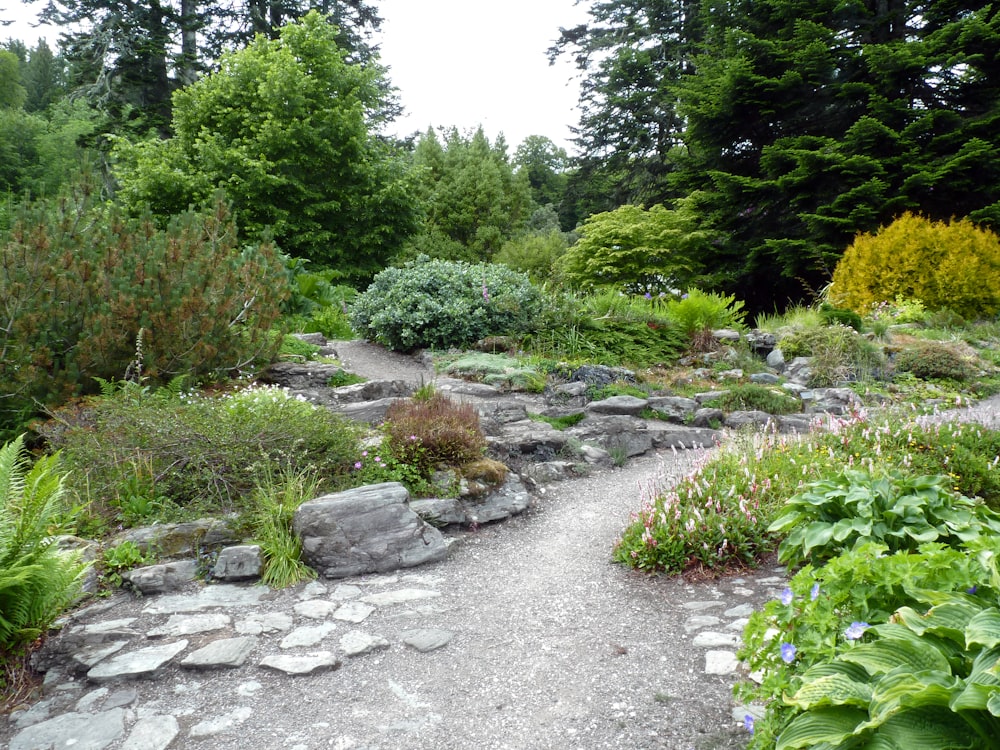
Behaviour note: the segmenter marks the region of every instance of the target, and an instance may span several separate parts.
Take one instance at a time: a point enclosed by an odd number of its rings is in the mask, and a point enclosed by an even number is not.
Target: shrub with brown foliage
[[[897,371],[910,373],[918,378],[925,379],[943,378],[963,381],[969,379],[975,374],[974,355],[965,355],[954,345],[944,342],[928,340],[914,343],[904,348],[895,357],[895,367]]]
[[[385,428],[394,455],[401,460],[415,465],[424,473],[429,473],[441,464],[459,466],[482,457],[486,447],[486,440],[480,426],[478,413],[471,405],[456,403],[442,394],[436,393],[422,400],[396,402],[387,410]]]

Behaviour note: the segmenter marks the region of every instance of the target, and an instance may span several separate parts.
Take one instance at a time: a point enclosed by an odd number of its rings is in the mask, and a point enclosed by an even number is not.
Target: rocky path
[[[671,453],[554,486],[542,495],[535,509],[514,519],[455,536],[455,550],[444,562],[390,575],[315,582],[279,592],[252,585],[193,586],[182,593],[140,599],[124,594],[73,613],[64,628],[42,701],[0,723],[0,746],[16,750],[67,747],[101,749],[213,748],[365,749],[524,748],[743,748],[742,710],[732,705],[736,642],[745,616],[784,585],[777,571],[696,584],[641,576],[609,562],[610,547],[653,478],[686,473],[696,456]]]

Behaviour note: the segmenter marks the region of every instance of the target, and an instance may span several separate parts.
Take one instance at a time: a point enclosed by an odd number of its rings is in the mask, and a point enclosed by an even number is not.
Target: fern
[[[58,456],[43,457],[31,465],[24,451],[23,435],[0,448],[0,652],[11,653],[36,639],[77,596],[87,564],[81,562],[79,553],[60,550],[53,542],[52,532],[59,527],[59,517],[62,511],[63,481],[58,472]]]

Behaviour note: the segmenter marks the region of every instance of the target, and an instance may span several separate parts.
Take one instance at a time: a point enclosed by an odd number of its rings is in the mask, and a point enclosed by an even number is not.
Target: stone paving
[[[197,682],[205,676],[227,670],[235,676],[231,686],[236,695],[250,696],[261,690],[261,677],[267,670],[286,681],[343,668],[348,674],[355,663],[391,649],[408,653],[407,659],[418,660],[464,636],[438,624],[440,613],[462,607],[450,598],[446,579],[434,575],[403,573],[330,582],[316,581],[279,593],[258,585],[221,584],[197,587],[188,592],[141,600],[125,594],[85,607],[66,618],[61,634],[50,642],[42,657],[49,669],[45,679],[45,697],[30,708],[14,712],[0,735],[9,738],[8,750],[43,750],[48,748],[153,750],[188,747],[195,740],[237,735],[255,712],[250,707],[237,705],[220,713],[213,712]],[[786,584],[782,575],[759,575],[683,587],[692,599],[677,603],[685,636],[702,657],[704,674],[734,678],[741,630],[752,610]],[[153,681],[169,683],[171,690],[150,691]],[[304,750],[314,745],[302,742],[282,745]],[[733,707],[734,721],[740,720],[747,709]],[[154,696],[171,695],[169,702]]]

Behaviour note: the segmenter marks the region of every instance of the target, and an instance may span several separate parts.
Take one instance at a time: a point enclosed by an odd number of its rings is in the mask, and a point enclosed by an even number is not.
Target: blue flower
[[[861,621],[855,621],[845,630],[845,637],[849,640],[857,640],[861,638],[869,625],[868,623]]]
[[[794,595],[790,587],[786,587],[780,594],[779,599],[783,605],[788,605],[792,603]]]
[[[754,733],[754,717],[750,714],[745,714],[744,719],[744,727],[752,736]]]
[[[811,589],[810,596],[811,601],[815,601],[818,597],[820,592],[820,586],[818,582],[813,585]]]
[[[967,589],[967,593],[971,595],[972,595],[976,594],[977,590],[977,585],[972,585],[971,587]]]
[[[796,647],[792,643],[783,642],[780,648],[782,660],[786,663],[790,664],[795,658],[797,651]]]

